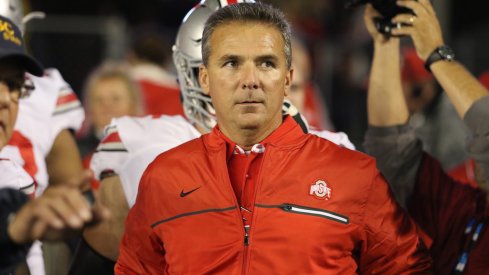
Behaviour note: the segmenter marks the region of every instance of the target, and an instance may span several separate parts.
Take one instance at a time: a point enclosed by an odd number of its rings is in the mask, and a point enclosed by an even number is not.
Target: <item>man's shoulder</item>
[[[182,163],[192,163],[198,161],[203,158],[207,157],[207,152],[202,138],[197,138],[181,144],[173,148],[159,154],[153,162],[161,165],[170,166],[181,166]]]
[[[158,131],[163,131],[170,132],[172,131],[193,128],[193,127],[186,119],[179,115],[169,116],[171,115],[166,115],[156,116],[149,115],[145,116],[124,116],[117,118],[113,119],[112,124],[117,125],[118,128],[122,128],[128,131],[136,131],[143,132],[147,130],[153,129],[156,127]]]
[[[320,130],[312,129],[308,132],[311,134],[330,141],[340,146],[345,147],[349,149],[354,150],[356,149],[352,142],[350,141],[348,136],[346,133],[342,132],[334,132],[326,130]]]
[[[342,143],[338,144],[331,140],[314,134],[309,134],[308,137],[310,141],[307,146],[318,147],[313,151],[316,155],[321,156],[331,157],[338,160],[344,160],[350,162],[375,162],[374,158],[362,152],[350,149],[341,144]]]
[[[139,149],[141,145],[145,145],[167,143],[173,147],[181,143],[200,136],[200,133],[196,130],[194,126],[181,116],[171,116],[164,115],[156,117],[153,116],[137,117],[126,116],[112,120],[112,126],[116,127],[123,143],[130,148],[132,144]]]

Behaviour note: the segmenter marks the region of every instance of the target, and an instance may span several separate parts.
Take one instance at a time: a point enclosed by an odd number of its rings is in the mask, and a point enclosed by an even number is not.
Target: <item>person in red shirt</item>
[[[453,59],[444,43],[438,21],[429,0],[399,1],[399,5],[410,8],[416,15],[399,15],[392,20],[400,26],[391,32],[395,35],[407,35],[412,39],[418,55],[424,62],[450,99],[457,112],[471,131],[467,151],[476,161],[479,173],[476,172],[477,188],[455,181],[446,174],[437,160],[422,151],[421,143],[408,124],[409,113],[401,84],[399,42],[399,37],[387,38],[376,30],[373,19],[380,15],[369,5],[365,14],[365,22],[374,42],[374,57],[372,65],[368,95],[368,118],[370,126],[365,138],[365,147],[368,153],[376,157],[380,168],[388,180],[399,201],[406,206],[409,213],[431,240],[430,251],[433,258],[433,270],[435,274],[488,274],[489,270],[489,235],[487,230],[489,214],[489,138],[489,98],[486,88],[459,63]]]
[[[291,117],[282,115],[282,103],[290,88],[293,72],[291,65],[290,27],[280,11],[265,4],[240,3],[219,9],[206,21],[202,41],[203,65],[200,66],[199,81],[204,92],[212,98],[218,124],[211,132],[159,155],[146,170],[141,180],[135,205],[129,212],[115,270],[117,274],[395,274],[417,274],[429,271],[431,261],[414,223],[394,200],[385,180],[375,167],[375,161],[367,155],[341,147],[319,137],[305,133]]]
[[[145,25],[134,29],[134,35],[130,51],[127,59],[131,65],[131,75],[136,81],[141,91],[141,97],[144,114],[157,116],[164,115],[184,115],[180,91],[177,81],[177,77],[165,68],[171,56],[171,45],[165,38],[164,33],[160,33],[151,26]]]

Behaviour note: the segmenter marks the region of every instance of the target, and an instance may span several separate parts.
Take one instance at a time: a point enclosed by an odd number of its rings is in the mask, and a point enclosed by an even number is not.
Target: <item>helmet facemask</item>
[[[33,19],[40,18],[44,18],[45,14],[42,12],[31,12],[24,17],[24,12],[22,0],[0,0],[0,15],[9,18],[20,30],[23,35],[25,32],[25,24]]]
[[[178,80],[181,92],[183,108],[184,108],[184,112],[188,119],[193,123],[208,131],[216,125],[215,111],[210,97],[204,93],[200,86],[198,76],[199,78],[199,67],[202,63],[202,60],[193,59],[180,52],[174,45],[173,52],[173,60],[178,76]]]
[[[180,88],[182,96],[182,102],[185,114],[189,120],[209,132],[217,123],[214,108],[210,97],[204,93],[199,84],[199,67],[202,63],[202,53],[201,51],[203,30],[206,21],[214,11],[230,4],[229,2],[239,3],[240,2],[255,2],[252,0],[237,0],[233,1],[221,0],[202,0],[198,5],[188,12],[179,28],[175,44],[173,47],[173,59],[176,69]]]

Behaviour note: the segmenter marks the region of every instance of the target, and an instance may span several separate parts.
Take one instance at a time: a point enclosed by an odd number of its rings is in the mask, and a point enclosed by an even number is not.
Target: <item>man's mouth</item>
[[[245,101],[239,102],[238,104],[248,105],[249,104],[261,104],[264,102],[260,101],[251,100],[247,100]]]

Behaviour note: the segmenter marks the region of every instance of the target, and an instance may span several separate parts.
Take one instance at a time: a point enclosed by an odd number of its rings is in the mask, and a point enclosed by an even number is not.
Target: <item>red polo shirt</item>
[[[259,179],[261,165],[266,149],[267,144],[281,138],[295,127],[299,127],[291,116],[286,116],[280,126],[261,142],[252,146],[251,150],[246,151],[219,131],[219,135],[226,141],[227,153],[227,165],[230,181],[239,204],[241,208],[245,229],[248,230],[251,222],[256,189],[256,184]]]

